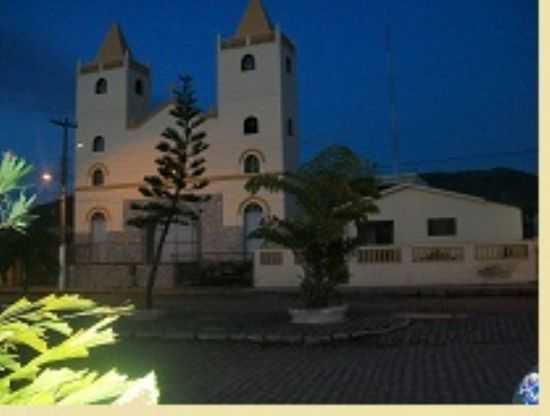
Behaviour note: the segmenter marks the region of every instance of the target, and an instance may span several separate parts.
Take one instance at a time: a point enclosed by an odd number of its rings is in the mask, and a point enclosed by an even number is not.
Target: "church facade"
[[[223,253],[247,256],[258,247],[261,242],[245,238],[265,215],[276,215],[283,218],[293,213],[293,204],[286,194],[261,193],[253,196],[245,191],[244,185],[250,177],[259,173],[285,173],[297,169],[299,154],[299,135],[296,47],[271,21],[260,0],[251,0],[235,34],[227,38],[217,37],[217,107],[205,113],[207,120],[201,127],[207,134],[205,141],[210,147],[204,154],[207,169],[205,176],[211,184],[200,192],[211,195],[210,201],[201,206],[201,221],[188,226],[172,226],[163,255],[163,264],[177,263]],[[119,27],[115,24],[107,35],[95,59],[91,62],[77,65],[77,133],[75,201],[75,263],[102,264],[120,264],[145,261],[155,240],[154,232],[138,230],[125,224],[133,214],[129,205],[144,200],[138,189],[145,175],[157,174],[154,161],[160,154],[155,148],[165,128],[174,125],[174,119],[169,113],[173,105],[171,100],[155,109],[151,109],[152,72],[150,68],[136,60]]]

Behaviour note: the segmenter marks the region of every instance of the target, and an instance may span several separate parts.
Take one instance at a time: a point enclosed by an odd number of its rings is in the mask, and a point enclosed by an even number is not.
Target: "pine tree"
[[[175,106],[170,113],[175,119],[176,128],[168,127],[162,134],[163,139],[155,148],[162,154],[156,161],[158,175],[144,177],[145,185],[139,188],[140,193],[150,201],[143,203],[134,203],[130,208],[141,213],[128,221],[129,225],[141,228],[160,227],[160,238],[154,250],[152,266],[148,278],[146,289],[146,306],[149,310],[153,305],[152,294],[158,269],[162,256],[163,247],[171,225],[176,224],[187,225],[199,219],[199,213],[190,206],[194,204],[207,201],[210,196],[197,194],[208,185],[208,181],[201,178],[205,171],[205,159],[200,155],[209,147],[204,141],[206,133],[199,128],[206,121],[197,104],[191,76],[179,76],[180,83],[174,90]]]

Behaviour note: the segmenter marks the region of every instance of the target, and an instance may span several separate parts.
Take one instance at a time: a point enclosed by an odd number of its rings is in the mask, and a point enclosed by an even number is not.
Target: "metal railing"
[[[104,243],[80,243],[69,246],[68,255],[69,263],[79,265],[95,264],[112,265],[138,265],[152,263],[152,256],[144,245],[138,242],[106,242]],[[194,247],[192,251],[187,248],[180,251],[176,250],[168,243],[164,250],[165,254],[161,260],[161,264],[174,264],[204,262],[249,262],[253,260],[253,253],[239,252],[199,252],[198,247]]]

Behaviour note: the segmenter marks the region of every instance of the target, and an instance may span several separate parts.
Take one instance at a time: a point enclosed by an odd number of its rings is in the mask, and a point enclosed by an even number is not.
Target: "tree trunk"
[[[163,248],[169,229],[171,218],[165,224],[162,232],[161,237],[157,246],[153,263],[151,270],[149,274],[147,283],[146,288],[146,309],[152,309],[153,305],[153,290],[157,275],[158,268],[161,260],[162,252]]]

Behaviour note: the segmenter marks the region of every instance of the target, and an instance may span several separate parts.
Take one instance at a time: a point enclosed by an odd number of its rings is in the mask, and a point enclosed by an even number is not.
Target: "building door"
[[[263,241],[262,239],[252,239],[248,238],[249,234],[258,228],[263,217],[263,210],[260,205],[255,203],[251,203],[245,208],[244,213],[244,234],[245,242],[244,240],[245,250],[246,254],[254,253],[255,250],[259,249]]]
[[[97,262],[101,263],[107,261],[107,255],[108,251],[106,245],[108,235],[105,214],[97,212],[93,214],[91,221],[91,235],[90,258],[91,262]]]
[[[164,245],[161,260],[162,263],[180,263],[197,261],[199,247],[198,240],[198,224],[194,222],[187,225],[179,224],[171,224]],[[161,237],[162,227],[158,226],[155,233],[155,242],[154,251],[156,249]]]

